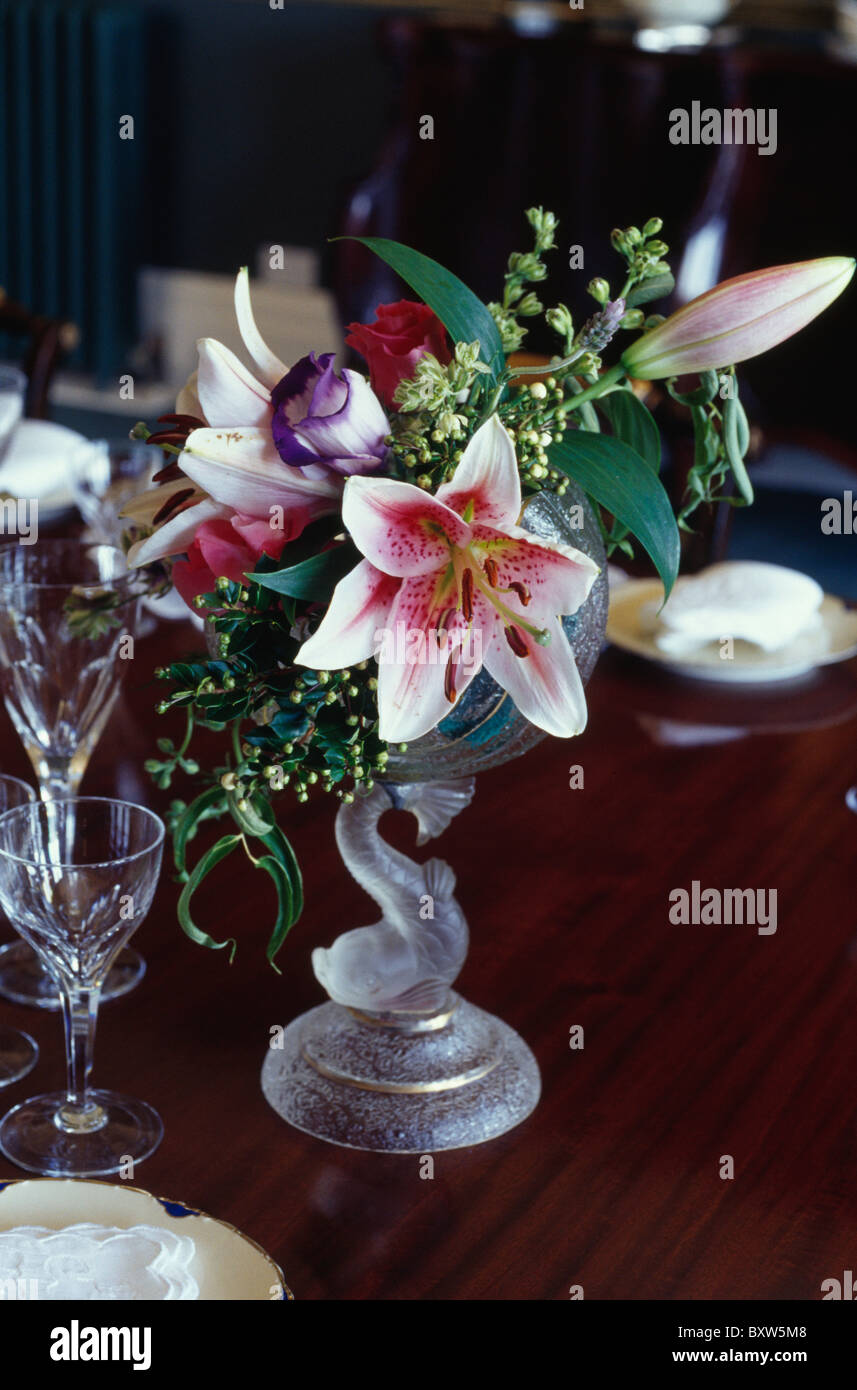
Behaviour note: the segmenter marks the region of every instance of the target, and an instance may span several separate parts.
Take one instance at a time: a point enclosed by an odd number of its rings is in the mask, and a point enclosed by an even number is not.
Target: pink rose
[[[235,582],[244,583],[246,572],[252,572],[263,553],[278,560],[286,542],[293,536],[288,527],[274,529],[268,522],[236,513],[230,518],[205,521],[199,527],[187,552],[187,559],[176,561],[172,571],[173,584],[189,607],[198,594],[213,592],[217,578],[223,576]]]
[[[423,303],[404,300],[397,303],[379,305],[376,310],[376,321],[371,324],[351,323],[345,342],[364,357],[369,367],[371,384],[376,394],[388,409],[399,409],[392,398],[399,382],[412,377],[417,363],[426,352],[432,353],[443,366],[452,360],[445,327],[435,313]]]

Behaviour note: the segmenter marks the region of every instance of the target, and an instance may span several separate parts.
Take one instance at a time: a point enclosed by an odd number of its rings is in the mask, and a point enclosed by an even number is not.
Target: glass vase
[[[473,798],[475,773],[522,755],[543,738],[483,668],[446,720],[403,752],[391,753],[385,781],[337,812],[336,839],[345,867],[382,910],[378,922],[342,933],[330,947],[313,951],[313,970],[330,999],[296,1019],[273,1038],[262,1069],[262,1089],[273,1109],[296,1128],[339,1145],[381,1152],[432,1152],[485,1142],[513,1128],[531,1113],[540,1096],[539,1068],[531,1050],[510,1026],[460,996],[452,987],[467,955],[468,925],[454,895],[455,875],[448,863],[436,857],[420,864],[386,844],[377,824],[388,809],[407,809],[417,820],[419,846],[441,833]],[[587,681],[601,650],[607,614],[606,558],[597,519],[582,494],[571,488],[563,499],[545,492],[527,502],[521,525],[544,540],[574,546],[598,561],[602,570],[582,608],[563,622],[583,682]]]

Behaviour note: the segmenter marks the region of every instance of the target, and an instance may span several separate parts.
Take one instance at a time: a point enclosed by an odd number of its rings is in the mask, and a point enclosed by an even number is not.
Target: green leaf
[[[199,822],[216,814],[215,804],[224,800],[224,791],[219,786],[208,788],[193,800],[177,820],[173,840],[174,865],[180,874],[186,873],[186,849],[188,841],[195,835]]]
[[[597,400],[597,404],[609,421],[616,437],[634,450],[655,473],[659,474],[661,459],[661,444],[659,430],[649,410],[631,390],[622,389],[612,392]]]
[[[278,903],[278,914],[266,950],[266,957],[277,972],[281,973],[274,962],[274,958],[283,943],[293,921],[293,896],[290,876],[280,861],[272,855],[267,855],[257,859],[257,866],[265,871],[272,877],[277,891]]]
[[[229,938],[224,941],[216,941],[208,934],[196,926],[190,914],[190,902],[193,894],[211,870],[217,866],[242,840],[241,835],[227,835],[218,840],[198,861],[182,891],[178,902],[177,911],[180,924],[187,936],[196,943],[215,950],[231,947],[230,954],[230,963],[234,958],[238,942],[233,938]]]
[[[664,583],[665,597],[669,594],[677,576],[680,558],[678,529],[668,496],[660,480],[638,454],[621,441],[606,435],[575,431],[548,449],[550,463],[573,479],[592,497],[609,511],[635,535],[648,552]]]
[[[291,876],[294,898],[294,910],[293,923],[298,920],[304,905],[302,878],[297,858],[289,840],[279,826],[275,825],[269,833],[261,838],[262,842],[275,857],[279,859]]]
[[[296,741],[306,732],[310,725],[309,717],[304,709],[291,705],[281,707],[268,726],[281,742]]]
[[[248,573],[247,578],[265,588],[290,597],[319,602],[329,601],[336,584],[353,568],[359,563],[360,555],[351,543],[346,543],[312,557],[296,565],[270,573]]]
[[[672,292],[675,286],[674,278],[670,272],[665,272],[640,283],[630,291],[626,299],[626,306],[630,308],[637,307],[668,295]]]
[[[252,836],[261,838],[270,833],[275,824],[273,811],[269,803],[263,797],[255,797],[249,800],[246,809],[239,808],[238,803],[239,799],[234,792],[229,792],[228,799],[230,813],[241,831]]]
[[[728,396],[725,401],[723,412],[723,440],[726,453],[738,490],[745,505],[751,505],[754,499],[754,490],[744,463],[739,442],[739,414],[740,404],[736,397]]]
[[[272,963],[288,932],[300,917],[304,903],[302,878],[298,862],[291,844],[281,829],[276,824],[268,834],[260,838],[271,853],[259,859],[258,864],[274,878],[278,894],[278,915],[266,952],[268,960]]]
[[[480,342],[480,354],[495,379],[506,365],[499,331],[492,316],[480,299],[457,277],[434,260],[396,241],[377,237],[352,237],[372,250],[405,280],[443,322],[454,342]]]
[[[670,378],[666,383],[667,390],[671,397],[681,404],[691,407],[704,405],[713,400],[718,391],[720,380],[716,371],[709,370],[699,374],[699,386],[688,392],[678,392],[674,387],[674,383],[677,378]]]

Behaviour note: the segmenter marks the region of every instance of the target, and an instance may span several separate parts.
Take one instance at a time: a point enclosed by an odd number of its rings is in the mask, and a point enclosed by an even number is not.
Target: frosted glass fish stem
[[[56,1116],[57,1127],[71,1133],[91,1132],[102,1127],[106,1121],[105,1112],[88,1096],[89,1082],[93,1063],[95,1035],[101,987],[88,988],[62,981],[61,989],[67,1060],[67,1100]]]

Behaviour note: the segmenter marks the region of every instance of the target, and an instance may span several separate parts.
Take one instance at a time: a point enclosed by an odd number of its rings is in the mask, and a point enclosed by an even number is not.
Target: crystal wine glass
[[[164,826],[159,817],[143,807],[119,800],[86,797],[53,800],[13,809],[0,815],[0,903],[60,987],[65,1028],[68,1077],[67,1091],[37,1096],[14,1107],[0,1123],[0,1152],[24,1169],[50,1177],[87,1177],[119,1171],[130,1159],[137,1163],[155,1151],[164,1131],[159,1116],[147,1103],[109,1091],[89,1087],[100,992],[113,959],[145,918],[154,897],[162,858]]]
[[[0,1089],[21,1079],[31,1071],[38,1058],[38,1046],[29,1034],[0,1025]],[[36,800],[35,792],[28,784],[10,775],[0,774],[0,813],[18,806],[30,804]]]
[[[72,797],[76,793],[90,757],[116,701],[127,658],[132,655],[139,606],[137,580],[117,548],[71,540],[46,540],[30,545],[10,544],[0,547],[0,685],[8,712],[33,766],[43,799]],[[54,983],[24,942],[0,948],[0,993],[7,999],[48,1009],[60,1009]],[[106,1000],[120,995],[137,985],[146,968],[138,953],[127,950],[118,961],[103,993]],[[66,604],[76,598],[118,603],[99,627],[80,632],[69,622]]]
[[[163,456],[160,450],[145,443],[127,440],[114,443],[103,440],[87,441],[69,456],[69,478],[75,502],[92,540],[118,546],[127,524],[119,516],[124,505],[151,485],[153,476],[163,465]]]

